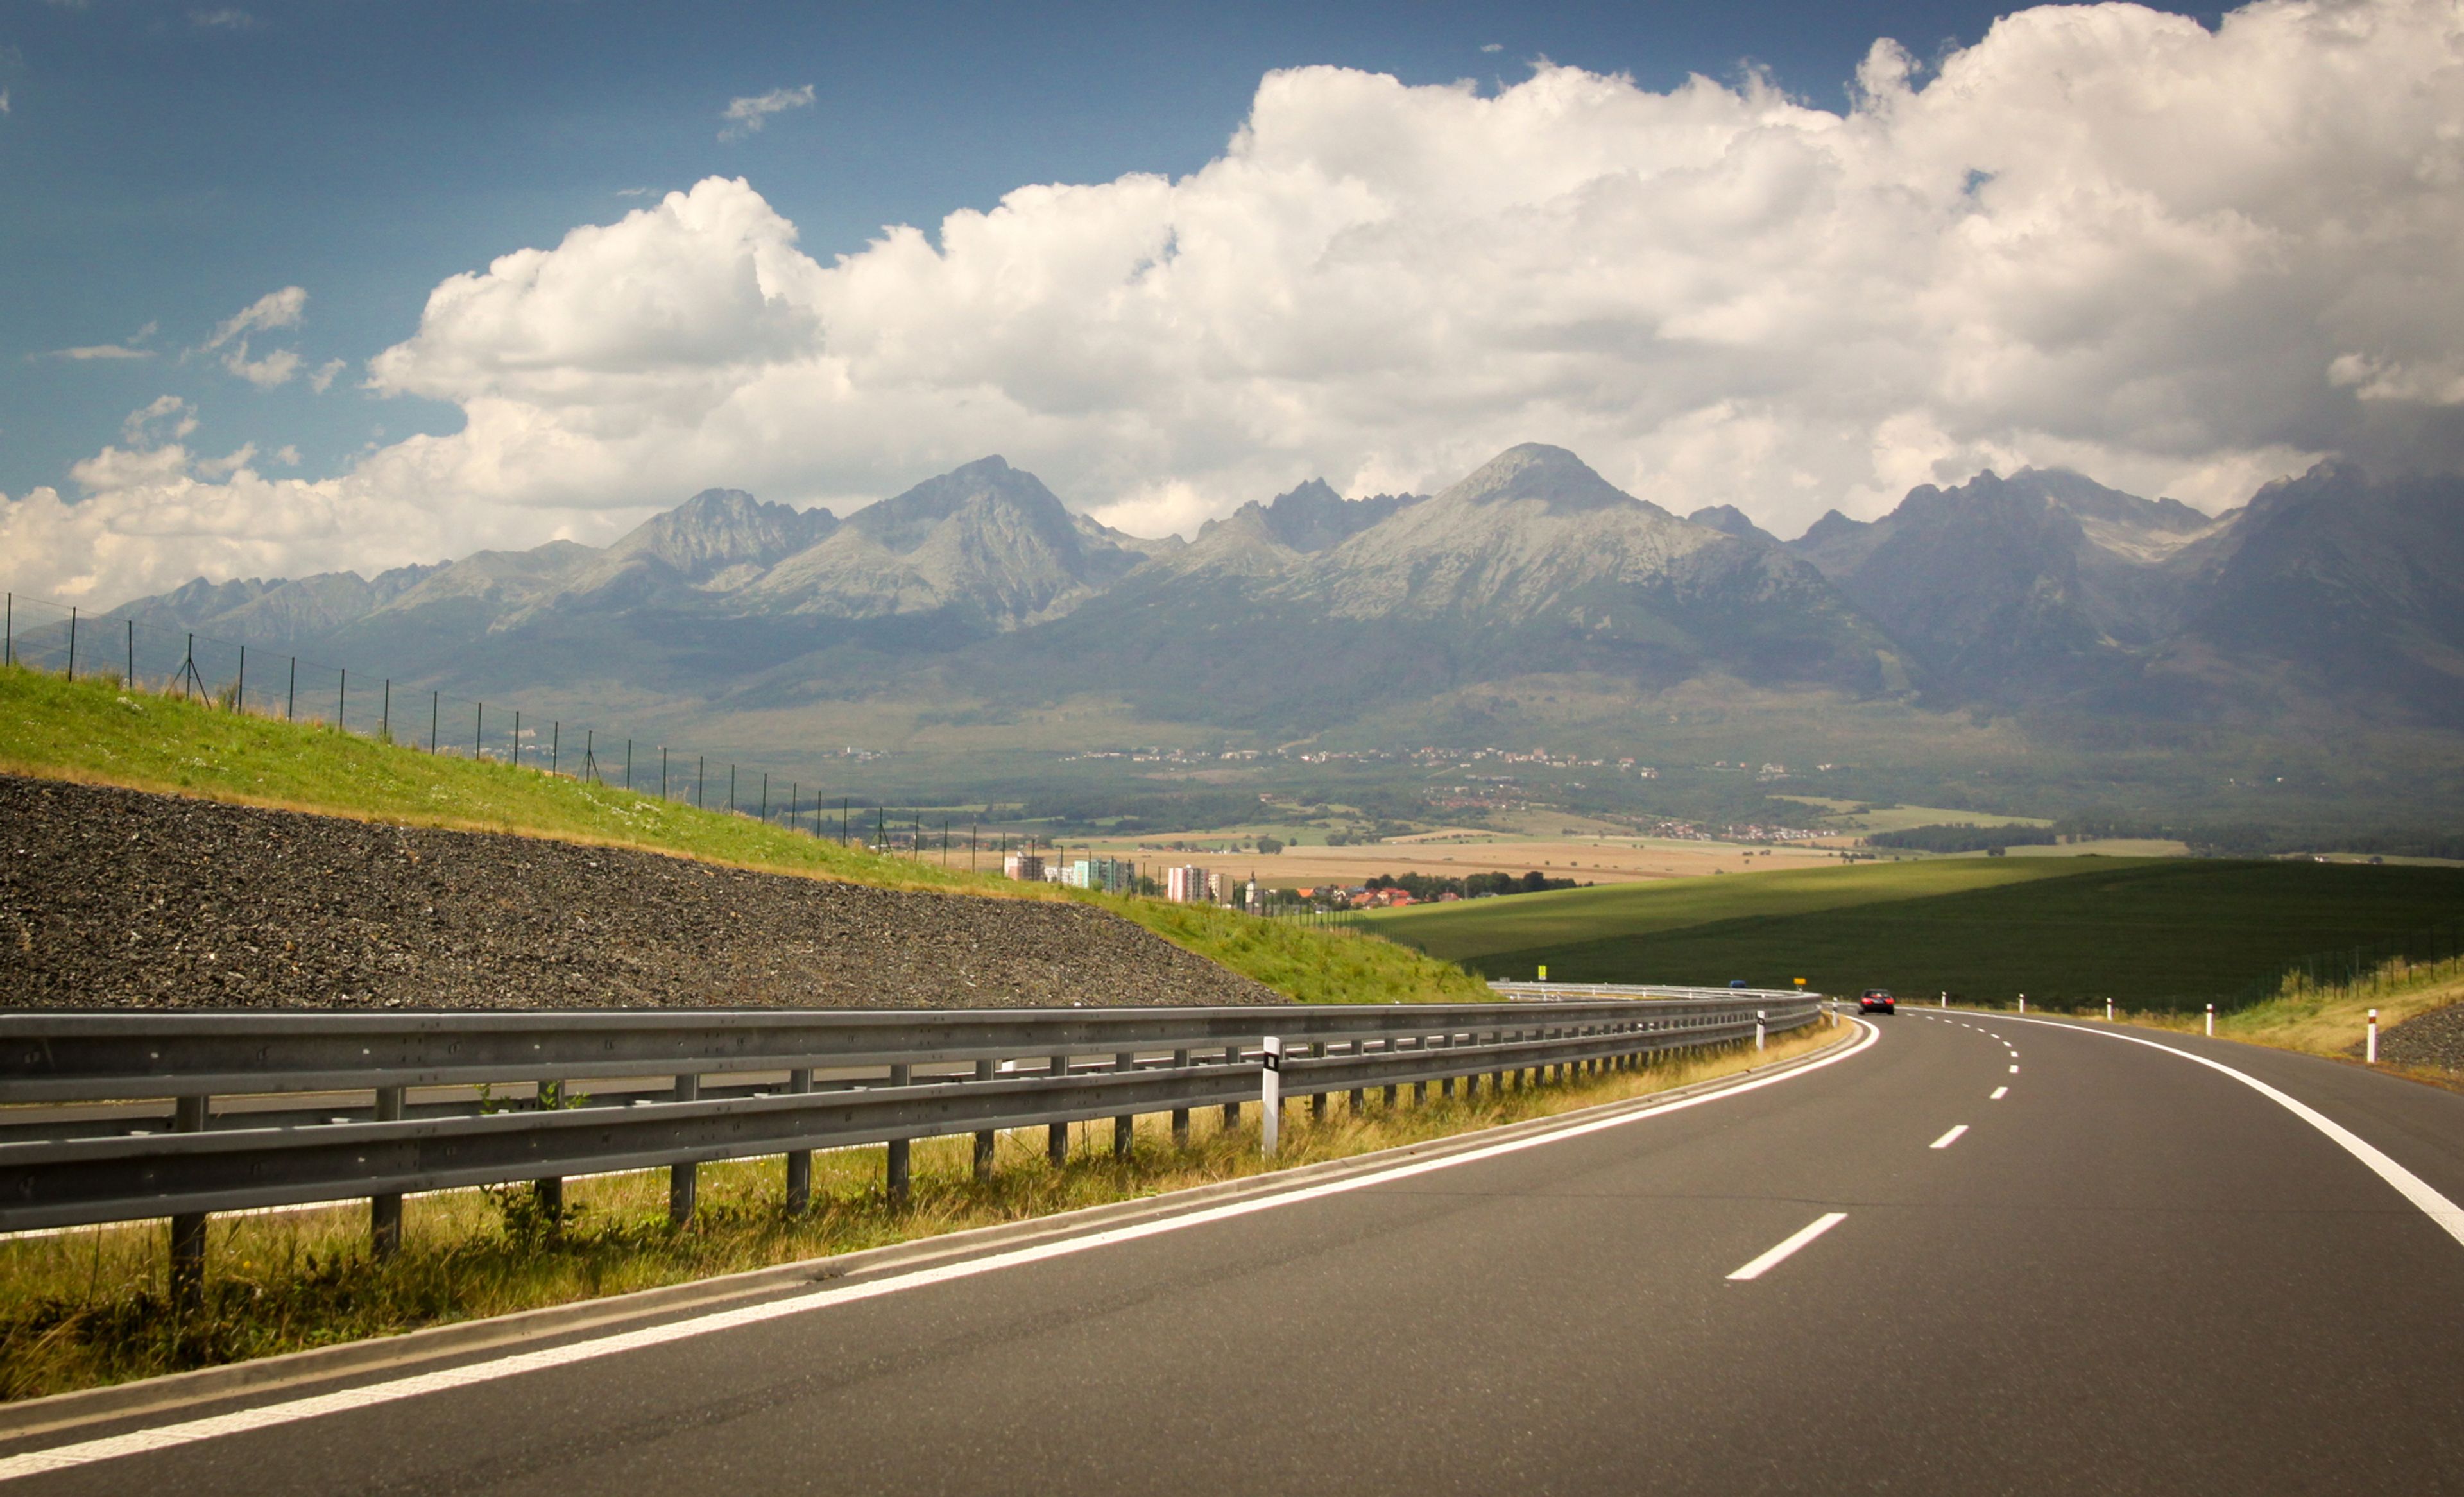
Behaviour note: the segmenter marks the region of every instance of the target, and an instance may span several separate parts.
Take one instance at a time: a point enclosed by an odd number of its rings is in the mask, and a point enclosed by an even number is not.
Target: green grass
[[[184,1318],[169,1308],[164,1234],[158,1222],[0,1242],[0,1400],[18,1399],[857,1250],[1363,1154],[1641,1095],[1804,1053],[1838,1037],[1833,1028],[1779,1037],[1765,1055],[1743,1046],[1651,1059],[1638,1068],[1509,1092],[1387,1106],[1375,1089],[1357,1116],[1338,1095],[1322,1122],[1295,1101],[1287,1107],[1278,1159],[1260,1157],[1257,1106],[1227,1130],[1217,1108],[1198,1110],[1188,1145],[1176,1143],[1162,1116],[1140,1117],[1129,1159],[1112,1157],[1109,1119],[1077,1128],[1070,1162],[1057,1170],[1045,1159],[1043,1128],[1003,1135],[990,1180],[975,1179],[967,1138],[920,1140],[913,1146],[912,1198],[901,1207],[884,1199],[880,1149],[842,1150],[814,1156],[812,1209],[793,1219],[783,1213],[779,1161],[763,1158],[702,1167],[698,1216],[684,1229],[669,1224],[664,1170],[568,1181],[565,1222],[544,1222],[527,1186],[501,1192],[455,1191],[407,1200],[403,1249],[387,1263],[369,1258],[366,1204],[212,1220],[204,1313]]]
[[[2464,870],[2191,859],[1954,860],[1786,871],[1485,902],[1544,906],[1529,914],[1466,906],[1398,914],[1374,926],[1494,976],[1527,977],[1545,960],[1553,980],[1717,984],[1737,977],[1769,987],[1801,977],[1823,992],[1883,985],[1911,996],[1948,991],[1980,1002],[2009,1002],[2021,993],[2050,1005],[2100,1003],[2107,996],[2132,1008],[2166,1009],[2236,1001],[2304,953],[2382,939],[2427,926],[2464,910]],[[1483,922],[1457,933],[1450,919]]]
[[[1958,859],[1814,868],[1621,884],[1370,914],[1368,929],[1445,959],[1466,960],[1659,933],[1727,919],[1775,917],[1952,893],[2066,875],[2074,870],[2057,863],[2003,859]],[[1507,975],[1484,963],[1483,970]]]
[[[632,847],[746,868],[889,888],[933,890],[1002,897],[1076,898],[1098,904],[1200,956],[1304,1002],[1441,1002],[1484,997],[1485,986],[1450,962],[1345,933],[1259,921],[1216,909],[1077,893],[842,845],[761,822],[492,760],[480,761],[222,709],[205,703],[0,666],[0,770],[407,825],[514,833],[581,843]]]
[[[1175,904],[1159,900],[1090,895],[1089,899],[1156,934],[1302,1001],[1315,1002],[1494,1002],[1485,980],[1453,961],[1433,958],[1417,950],[1343,928],[1311,927],[1251,917],[1213,906]]]

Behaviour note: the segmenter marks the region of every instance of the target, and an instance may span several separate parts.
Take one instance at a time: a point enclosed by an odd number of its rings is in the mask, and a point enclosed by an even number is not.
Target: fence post
[[[205,1213],[176,1214],[170,1220],[169,1253],[169,1291],[174,1311],[183,1315],[193,1315],[203,1309],[209,1215]],[[192,1133],[207,1131],[211,1099],[204,1094],[176,1098],[174,1110],[174,1132]]]
[[[346,702],[347,698],[347,668],[338,668],[338,706],[336,728],[338,732],[347,733]]]
[[[429,752],[433,756],[438,750],[438,739],[441,701],[441,693],[431,692],[431,732]]]
[[[801,1215],[809,1208],[811,1184],[812,1150],[789,1151],[785,1157],[785,1213],[791,1217]],[[786,1090],[789,1094],[801,1095],[809,1094],[813,1091],[813,1070],[807,1068],[791,1069]]]
[[[1133,1137],[1134,1114],[1115,1115],[1113,1134],[1113,1155],[1116,1159],[1126,1159],[1131,1156]],[[1124,1051],[1115,1055],[1115,1069],[1121,1071],[1133,1071],[1136,1068],[1135,1052]]]
[[[901,1137],[888,1140],[886,1154],[886,1193],[892,1205],[904,1206],[909,1200],[911,1183],[911,1139]],[[912,1066],[895,1063],[889,1068],[889,1086],[903,1087],[912,1085]]]
[[[239,648],[238,671],[235,680],[233,710],[235,714],[245,714],[245,678],[247,647],[243,643]]]
[[[521,715],[519,710],[515,709],[512,737],[513,749],[511,761],[516,768],[520,767],[522,760],[521,728],[520,723]]]
[[[0,664],[13,666],[13,591],[6,594],[5,604],[0,604]]]
[[[379,1263],[392,1258],[400,1248],[403,1223],[403,1196],[399,1193],[374,1195],[370,1200],[371,1254]],[[401,1121],[404,1110],[405,1089],[401,1087],[381,1087],[375,1090],[373,1119],[380,1123]]]
[[[1237,1102],[1223,1104],[1222,1111],[1224,1131],[1229,1132],[1235,1130],[1240,1126],[1241,1105]],[[1242,1061],[1242,1048],[1238,1044],[1225,1046],[1222,1062],[1227,1065],[1239,1065]]]
[[[1049,1124],[1047,1131],[1047,1158],[1052,1167],[1059,1168],[1067,1165],[1069,1144],[1068,1124],[1065,1121]],[[1053,1055],[1049,1062],[1049,1074],[1056,1077],[1067,1077],[1069,1069],[1069,1058],[1066,1055]]]
[[[385,677],[382,692],[380,737],[385,744],[391,745],[390,729],[390,679]]]
[[[295,653],[290,659],[284,720],[288,723],[296,720],[297,675],[297,659]],[[191,634],[191,649],[193,637]]]
[[[132,618],[126,621],[126,671],[123,689],[132,691],[136,688],[135,671],[134,624]]]
[[[689,1223],[694,1215],[697,1190],[697,1165],[688,1162],[671,1166],[671,1219],[672,1224],[679,1226]],[[673,1101],[691,1102],[698,1099],[699,1078],[698,1074],[679,1074],[674,1079]]]
[[[993,1176],[998,1135],[996,1131],[984,1130],[974,1134],[973,1164],[974,1178],[979,1181],[988,1181]],[[981,1058],[975,1063],[975,1078],[979,1081],[992,1080],[997,1072],[996,1061]]]
[[[68,641],[66,679],[73,682],[75,678],[75,661],[78,612],[77,606],[72,606]]]
[[[475,764],[483,760],[484,730],[484,701],[474,701],[474,738],[473,760]]]

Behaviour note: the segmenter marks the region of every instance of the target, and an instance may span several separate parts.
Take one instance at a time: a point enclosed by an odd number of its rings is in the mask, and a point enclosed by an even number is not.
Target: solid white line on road
[[[1936,1151],[1946,1149],[1960,1138],[1969,1129],[1969,1125],[1956,1125],[1928,1146]]]
[[[2006,1086],[1997,1087],[1990,1096],[1989,1100],[2001,1100],[2006,1096],[2010,1089]]]
[[[2371,1144],[2307,1105],[2250,1074],[2179,1047],[2087,1025],[2032,1020],[2082,1033],[2092,1034],[2162,1050],[2230,1076],[2275,1101],[2326,1135],[2407,1199],[2458,1243],[2464,1244],[2464,1210]]]
[[[1199,1226],[1500,1156],[1674,1112],[1789,1081],[1856,1056],[1879,1041],[1881,1030],[1868,1021],[1855,1020],[1866,1032],[1843,1051],[1768,1076],[1722,1090],[1444,1156],[1074,1237],[646,1328],[329,1393],[0,1458],[0,1482],[398,1401],[682,1340]],[[1799,1236],[1807,1241],[1831,1224],[1828,1220]]]
[[[1833,1212],[1826,1214],[1728,1275],[1729,1281],[1749,1281],[1756,1279],[1845,1220],[1845,1213]]]

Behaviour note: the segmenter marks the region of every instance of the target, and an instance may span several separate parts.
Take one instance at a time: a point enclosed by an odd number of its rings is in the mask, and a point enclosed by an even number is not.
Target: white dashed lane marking
[[[1990,1096],[1989,1100],[2002,1100],[2011,1089],[2007,1086],[1997,1087]]]
[[[1835,1212],[1826,1214],[1728,1275],[1730,1281],[1755,1280],[1846,1219],[1845,1214]]]
[[[1955,1142],[1968,1131],[1969,1125],[1962,1124],[1953,1127],[1930,1145],[1930,1149],[1939,1150],[1947,1149]]]

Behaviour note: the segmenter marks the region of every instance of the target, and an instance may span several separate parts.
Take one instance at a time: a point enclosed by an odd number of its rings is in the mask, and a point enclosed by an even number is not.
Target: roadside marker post
[[[2205,1032],[2208,1037],[2212,1037],[2214,1022],[2214,1004],[2211,1002],[2206,1005]]]
[[[1940,996],[1939,1007],[1947,1010],[1947,994],[1945,990]]]
[[[1765,1049],[1767,1031],[1767,1014],[1765,1010],[1757,1010],[1755,1017],[1755,1048],[1759,1052]]]
[[[1284,1055],[1283,1043],[1278,1036],[1265,1036],[1262,1043],[1262,1152],[1264,1156],[1272,1158],[1278,1151],[1282,1097],[1280,1070]]]
[[[2378,1010],[2372,1007],[2368,1012],[2366,1046],[2366,1063],[2372,1065],[2378,1063],[2378,1040],[2379,1036]]]
[[[2105,1002],[2105,1018],[2108,1023],[2114,1022],[2114,1001],[2109,997]]]
[[[2024,993],[2018,995],[2017,1003],[2017,1013],[2024,1016],[2026,1012],[2026,999]]]
[[[1543,982],[1548,981],[1548,966],[1544,963],[1537,966],[1537,980]]]

